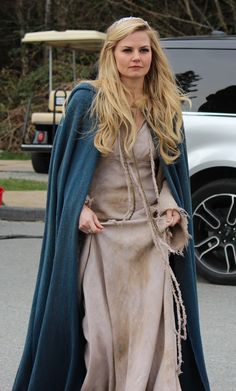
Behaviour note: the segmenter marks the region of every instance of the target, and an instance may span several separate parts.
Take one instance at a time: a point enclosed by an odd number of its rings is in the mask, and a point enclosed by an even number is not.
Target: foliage
[[[201,35],[210,33],[214,30],[220,30],[228,34],[236,34],[236,0],[175,0],[89,0],[10,0],[1,3],[0,27],[1,33],[0,44],[1,48],[0,73],[0,149],[18,150],[22,137],[22,127],[28,99],[31,95],[35,96],[32,107],[33,110],[46,110],[45,102],[47,102],[48,84],[48,71],[45,50],[39,45],[31,46],[21,45],[21,39],[26,32],[73,29],[93,29],[104,31],[114,21],[125,16],[141,16],[157,29],[161,37],[166,36]],[[59,51],[54,67],[54,82],[57,87],[60,79],[63,85],[71,86],[72,75],[71,69],[68,65],[69,54],[65,51]],[[78,73],[83,78],[87,78],[95,61],[93,56],[82,55],[82,59],[78,67]]]
[[[30,154],[27,152],[14,152],[4,151],[0,151],[0,160],[30,160]]]
[[[1,179],[1,187],[6,191],[32,191],[36,190],[43,191],[47,190],[47,184],[46,182],[42,182],[30,180],[20,179],[8,178],[10,179]]]
[[[31,112],[44,112],[48,110],[48,92],[49,88],[48,81],[48,66],[43,63],[33,67],[33,71],[20,77],[12,68],[4,68],[1,70],[0,93],[0,123],[0,148],[6,150],[15,151],[19,150],[23,135],[22,132],[28,102],[31,98]],[[53,76],[53,85],[60,88],[72,89],[73,85],[72,69],[68,65],[69,62],[68,53],[61,53],[60,57],[54,61]],[[95,57],[82,56],[81,62],[77,64],[77,74],[82,78],[88,78],[91,70],[90,62],[95,62]],[[28,136],[30,139],[32,132],[32,128]],[[83,61],[88,65],[83,65]]]

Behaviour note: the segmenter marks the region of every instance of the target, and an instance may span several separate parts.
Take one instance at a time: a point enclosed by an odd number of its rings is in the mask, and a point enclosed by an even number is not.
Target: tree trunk
[[[45,5],[45,16],[44,20],[45,30],[49,30],[51,28],[52,14],[52,0],[46,0]]]
[[[45,30],[47,31],[51,29],[52,21],[52,0],[46,0],[45,5],[45,13],[44,22]],[[46,65],[48,60],[48,49],[45,45],[44,52],[44,65]]]
[[[15,7],[16,16],[18,21],[20,39],[22,39],[25,34],[25,26],[24,7],[23,0],[16,0]],[[23,77],[27,72],[29,63],[28,65],[27,49],[24,44],[23,46],[22,44],[21,51],[21,73]]]

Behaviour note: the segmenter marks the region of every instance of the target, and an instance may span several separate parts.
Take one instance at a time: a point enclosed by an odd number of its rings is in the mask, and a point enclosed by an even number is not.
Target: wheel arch
[[[232,167],[222,167],[218,166],[220,167],[213,167],[205,169],[196,173],[190,177],[191,191],[192,194],[200,187],[216,180],[230,178],[236,178],[236,168]]]

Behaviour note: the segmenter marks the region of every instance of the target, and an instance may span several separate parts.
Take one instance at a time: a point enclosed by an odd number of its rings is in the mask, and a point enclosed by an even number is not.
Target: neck
[[[123,78],[121,79],[124,85],[126,86],[130,93],[130,97],[129,95],[128,99],[129,100],[131,105],[137,101],[141,98],[142,98],[144,94],[143,91],[144,80],[142,79],[127,79]]]

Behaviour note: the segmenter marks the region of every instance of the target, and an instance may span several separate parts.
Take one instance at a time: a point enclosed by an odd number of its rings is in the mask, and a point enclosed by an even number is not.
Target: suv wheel
[[[236,180],[232,179],[222,179],[210,183],[199,188],[192,196],[193,204],[193,219],[195,246],[195,252],[197,267],[198,271],[207,279],[211,282],[221,284],[236,285]]]

